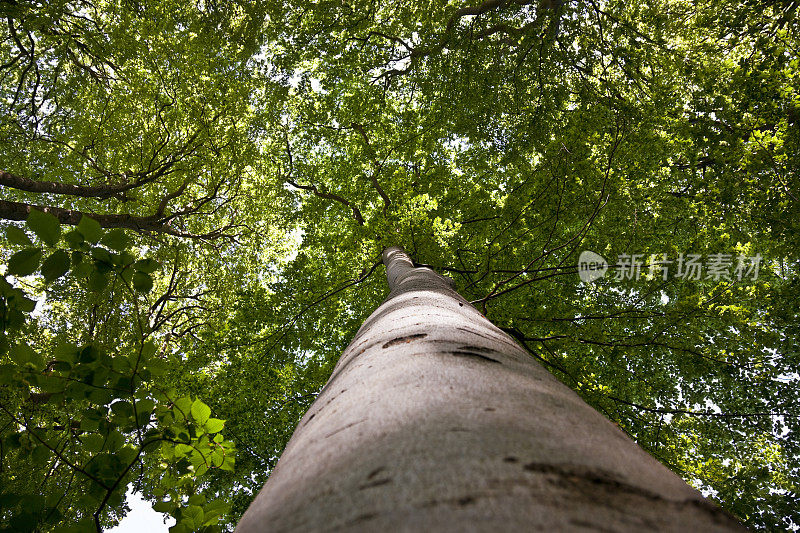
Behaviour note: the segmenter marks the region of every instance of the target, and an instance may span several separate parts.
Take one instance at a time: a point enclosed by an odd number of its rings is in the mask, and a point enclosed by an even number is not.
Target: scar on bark
[[[372,479],[382,472],[386,470],[386,468],[384,467],[378,467],[370,473],[367,477],[368,481]]]
[[[370,520],[378,516],[377,513],[365,513],[358,516],[347,524],[348,525],[356,524],[357,523]]]
[[[406,343],[426,337],[428,335],[423,333],[421,334],[413,334],[396,338],[385,343],[382,347],[384,349],[400,344]]]
[[[365,489],[379,486],[391,483],[393,478],[383,478],[381,479],[377,479],[366,483],[359,486],[359,490],[365,490]]]
[[[449,352],[452,355],[460,357],[471,357],[494,363],[501,364],[502,362],[479,352],[493,352],[493,350],[472,346],[464,346],[457,350]]]
[[[359,490],[363,490],[369,488],[384,485],[392,482],[393,478],[389,476],[390,477],[379,477],[382,473],[386,472],[386,467],[378,467],[371,472],[367,477],[367,482],[359,486]]]

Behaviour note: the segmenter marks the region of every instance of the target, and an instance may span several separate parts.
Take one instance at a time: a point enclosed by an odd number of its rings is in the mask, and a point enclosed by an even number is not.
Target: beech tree
[[[452,281],[425,267],[416,267],[402,248],[390,247],[382,252],[391,295],[365,322],[338,361],[328,382],[299,424],[270,477],[237,526],[240,532],[348,530],[443,531],[506,531],[600,529],[619,531],[663,530],[746,531],[741,526],[646,453],[541,366],[507,334],[498,329],[452,289]]]
[[[254,3],[243,0],[185,3],[168,0],[20,0],[0,3],[0,208],[4,283],[0,280],[0,529],[99,531],[126,516],[125,492],[135,490],[176,521],[175,532],[234,528],[362,323],[386,296],[379,260],[386,245],[401,245],[421,265],[452,277],[457,292],[561,381],[664,465],[754,530],[783,530],[798,527],[798,324],[800,99],[796,2],[721,1],[417,2],[345,1]],[[610,263],[604,276],[588,282],[577,273],[582,251],[598,254]]]

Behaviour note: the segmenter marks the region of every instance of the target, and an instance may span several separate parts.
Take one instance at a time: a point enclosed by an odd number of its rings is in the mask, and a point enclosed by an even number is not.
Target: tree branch
[[[290,179],[286,178],[286,182],[290,185],[299,189],[310,191],[315,195],[321,198],[333,200],[338,202],[348,207],[353,211],[353,215],[359,224],[363,226],[365,221],[359,209],[353,204],[337,194],[321,191],[314,185],[301,185]]]
[[[133,187],[129,184],[104,185],[96,186],[85,186],[61,183],[57,182],[37,181],[15,175],[6,171],[0,170],[0,185],[28,192],[56,194],[76,196],[88,198],[96,198],[105,199],[114,197],[122,201],[127,201],[124,192]]]
[[[375,168],[374,172],[370,175],[370,179],[373,185],[385,203],[384,210],[391,205],[391,200],[380,185],[377,179],[377,175],[381,171],[383,164],[382,162],[378,161],[377,156],[369,141],[369,139],[362,125],[358,123],[354,122],[351,125],[352,128],[359,132],[364,141],[368,154]]]

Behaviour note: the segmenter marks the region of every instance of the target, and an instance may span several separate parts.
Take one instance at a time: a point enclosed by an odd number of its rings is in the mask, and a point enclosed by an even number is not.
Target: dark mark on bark
[[[369,520],[378,516],[377,513],[365,513],[358,516],[354,519],[348,523],[348,525],[357,523]]]
[[[571,519],[570,523],[581,528],[589,529],[603,533],[614,533],[615,530],[609,529],[603,527],[598,524],[587,521],[575,519]]]
[[[411,342],[411,341],[427,337],[427,334],[421,333],[423,334],[414,334],[408,335],[391,340],[385,343],[382,347],[384,349],[400,344]]]
[[[664,499],[659,495],[642,487],[638,487],[617,479],[613,473],[601,469],[597,469],[576,465],[566,465],[530,462],[524,465],[523,470],[557,476],[560,482],[571,484],[584,484],[588,482],[593,485],[600,485],[618,492],[625,492],[651,499]]]
[[[455,329],[462,331],[473,334],[480,337],[493,341],[502,343],[512,347],[517,350],[520,350],[519,346],[512,341],[497,335],[491,335],[483,332],[477,331],[474,329],[460,326]]]
[[[504,462],[509,463],[517,463],[518,461],[517,457],[509,456],[503,459]]]
[[[467,496],[458,499],[457,502],[459,505],[464,506],[474,503],[475,499],[471,496]]]
[[[365,421],[367,420],[363,419],[346,425],[324,436],[326,437],[323,438],[328,438],[338,433],[356,425]]]
[[[483,410],[488,412],[492,412],[496,411],[496,409],[491,407],[487,407]]]
[[[654,501],[661,501],[673,506],[681,507],[688,506],[696,507],[714,516],[716,520],[726,521],[732,524],[739,525],[738,521],[727,512],[708,500],[699,497],[677,500],[666,498],[645,488],[636,486],[617,479],[613,473],[604,470],[577,465],[552,464],[531,462],[524,465],[524,470],[552,476],[551,482],[572,490],[577,490],[593,500],[598,498],[598,488],[614,493],[624,493]]]
[[[472,351],[459,350],[448,352],[452,355],[460,357],[471,357],[481,359],[492,363],[503,364],[498,360],[494,359],[483,354]]]
[[[372,479],[380,473],[386,470],[386,468],[384,467],[378,467],[370,473],[367,477],[367,479]]]
[[[382,479],[377,479],[366,483],[359,486],[359,490],[363,490],[369,488],[375,487],[391,483],[392,482],[392,478],[384,478]]]

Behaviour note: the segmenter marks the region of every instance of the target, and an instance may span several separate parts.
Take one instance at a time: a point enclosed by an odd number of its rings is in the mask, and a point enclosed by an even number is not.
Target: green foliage
[[[416,260],[452,276],[462,294],[528,348],[533,356],[670,468],[758,530],[785,530],[799,525],[800,453],[798,398],[800,272],[800,69],[797,4],[713,1],[486,3],[481,15],[459,16],[461,5],[444,2],[146,2],[31,1],[0,4],[4,22],[0,36],[0,159],[3,163],[1,216],[17,221],[28,211],[26,226],[8,223],[2,249],[5,277],[0,278],[0,439],[0,527],[14,530],[107,527],[125,516],[124,493],[128,484],[177,520],[175,531],[231,529],[267,476],[296,425],[364,319],[386,295],[377,261],[384,245],[402,244]],[[605,278],[589,285],[578,282],[575,266],[581,250],[594,250],[613,262],[621,254],[677,258],[679,254],[762,254],[758,280],[642,276],[637,280]],[[237,442],[236,470],[227,437]]]
[[[0,359],[0,409],[7,422],[0,433],[0,460],[4,466],[0,491],[0,529],[18,531],[93,531],[114,519],[130,482],[151,483],[153,495],[175,502],[162,509],[175,517],[184,531],[205,531],[227,512],[228,504],[202,496],[202,476],[210,470],[233,471],[236,447],[221,435],[224,421],[210,417],[211,409],[201,401],[180,397],[159,383],[167,368],[147,330],[108,344],[99,337],[78,345],[59,336],[44,341],[27,336],[36,302],[4,277],[0,279],[0,307],[3,311]],[[138,302],[137,293],[149,294],[160,265],[151,258],[137,259],[128,248],[128,238],[119,231],[106,233],[84,219],[73,236],[64,235],[66,248],[58,248],[42,263],[41,278],[47,287],[70,271],[65,280],[99,293],[108,283],[121,284],[127,291],[129,304]],[[8,275],[29,276],[38,268],[41,248],[18,251],[9,258]],[[45,217],[31,215],[28,224],[48,246],[58,247],[61,228]],[[32,245],[30,237],[20,229],[5,232],[19,245]],[[99,241],[108,248],[92,246],[90,241]],[[147,478],[141,478],[141,469],[147,469]]]
[[[43,212],[36,209],[32,209],[26,221],[28,226],[42,241],[51,246],[55,246],[60,237],[61,228],[58,219],[50,213]]]

